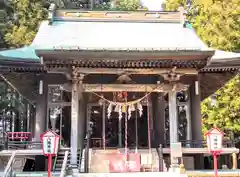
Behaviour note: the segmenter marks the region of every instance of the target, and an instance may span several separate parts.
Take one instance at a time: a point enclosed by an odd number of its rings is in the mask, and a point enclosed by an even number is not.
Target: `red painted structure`
[[[207,138],[207,143],[209,151],[209,152],[213,154],[214,163],[214,167],[215,177],[218,177],[218,172],[217,159],[217,155],[221,154],[222,150],[222,147],[224,134],[220,129],[216,128],[213,128],[209,130],[205,135]]]
[[[110,161],[110,172],[118,173],[121,172],[140,172],[141,163],[140,162],[140,155],[141,154],[137,153],[119,154],[115,154],[114,152]]]
[[[22,141],[25,140],[23,141],[29,140],[31,136],[31,132],[7,132],[7,136],[8,140],[18,140]]]
[[[56,156],[58,149],[59,140],[60,136],[55,133],[51,131],[48,131],[46,132],[41,135],[41,139],[42,143],[43,154],[48,157],[48,177],[51,177],[52,159],[53,158],[51,157]],[[47,139],[47,141],[44,140]]]

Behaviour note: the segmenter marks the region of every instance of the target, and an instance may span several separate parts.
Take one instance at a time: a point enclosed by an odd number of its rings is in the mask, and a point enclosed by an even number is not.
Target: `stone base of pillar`
[[[181,169],[180,168],[179,162],[179,158],[173,157],[171,157],[171,164],[169,170],[169,172],[173,172],[180,173]]]
[[[232,156],[232,169],[237,169],[237,157],[236,153],[233,153]]]
[[[73,175],[79,173],[78,165],[76,164],[70,164],[68,168],[68,174],[70,175],[72,175],[75,176]]]
[[[176,164],[172,165],[171,166],[169,169],[169,172],[172,172],[179,173],[180,175],[181,171],[180,165]]]

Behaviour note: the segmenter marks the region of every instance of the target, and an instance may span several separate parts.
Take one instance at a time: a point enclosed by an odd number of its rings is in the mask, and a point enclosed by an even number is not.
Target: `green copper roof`
[[[181,23],[169,23],[161,22],[163,23],[143,22],[115,22],[93,21],[89,22],[83,21],[69,21],[59,20],[58,21],[54,21],[50,25],[48,21],[42,22],[38,32],[31,46],[38,50],[52,50],[56,49],[73,50],[94,50],[123,51],[127,50],[138,51],[190,51],[208,51],[210,50],[200,39],[192,29],[184,27]]]
[[[40,60],[40,59],[35,53],[35,49],[33,47],[29,46],[25,47],[16,49],[7,50],[3,51],[0,51],[0,60],[8,60],[17,61],[21,60],[26,61],[34,61],[39,62]]]

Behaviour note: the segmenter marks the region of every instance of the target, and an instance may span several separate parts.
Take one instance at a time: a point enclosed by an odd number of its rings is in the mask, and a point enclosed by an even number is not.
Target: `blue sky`
[[[164,1],[165,0],[140,0],[142,5],[145,7],[147,7],[149,11],[160,11],[164,9],[162,9],[162,5]]]

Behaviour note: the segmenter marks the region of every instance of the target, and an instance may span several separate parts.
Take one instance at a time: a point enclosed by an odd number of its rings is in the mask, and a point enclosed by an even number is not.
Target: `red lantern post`
[[[43,154],[48,157],[48,177],[51,177],[52,158],[54,156],[56,156],[58,150],[59,140],[59,135],[58,135],[55,133],[51,131],[48,131],[46,132],[41,135],[41,139],[42,143]]]
[[[218,177],[218,172],[217,159],[217,155],[218,155],[222,152],[222,148],[224,133],[220,130],[217,128],[212,128],[212,129],[208,131],[205,135],[207,138],[207,144],[209,151],[209,152],[213,154],[214,164],[214,169],[215,177]]]

